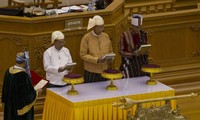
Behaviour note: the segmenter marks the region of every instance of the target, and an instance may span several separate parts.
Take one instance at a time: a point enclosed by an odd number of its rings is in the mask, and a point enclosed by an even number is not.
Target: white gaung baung
[[[131,24],[135,26],[141,26],[143,21],[143,16],[140,14],[133,14],[131,17]]]
[[[87,30],[89,30],[95,26],[98,25],[104,25],[104,21],[102,17],[98,15],[93,16],[95,17],[89,19],[88,23]]]
[[[63,33],[60,31],[55,31],[52,33],[51,40],[52,45],[53,44],[55,40],[61,40],[65,38]]]

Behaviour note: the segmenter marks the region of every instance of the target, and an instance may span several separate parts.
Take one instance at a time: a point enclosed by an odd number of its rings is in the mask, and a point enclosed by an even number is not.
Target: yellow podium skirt
[[[63,97],[47,89],[47,93],[44,107],[43,116],[43,120],[126,120],[126,115],[127,111],[112,106],[113,103],[119,100],[120,97],[111,98],[105,99],[92,100],[73,103],[67,100]],[[151,93],[126,96],[135,100],[142,100],[152,98],[165,97],[172,96],[176,95],[174,90],[170,90],[168,91],[163,91]],[[153,105],[158,106],[164,105],[164,101],[159,101],[157,102],[143,103],[142,105],[144,108],[149,107]],[[136,109],[136,104],[131,110],[132,114],[134,114]],[[174,100],[172,100],[172,108],[175,108],[175,104],[176,105]]]

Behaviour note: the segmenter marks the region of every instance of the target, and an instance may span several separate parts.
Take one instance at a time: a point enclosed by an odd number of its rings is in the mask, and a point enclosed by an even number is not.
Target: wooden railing
[[[47,5],[52,5],[53,8],[57,8],[59,3],[60,5],[62,2],[63,1],[55,0],[47,0],[49,1],[43,0],[33,0],[35,1],[28,3],[30,2],[26,2],[15,0],[9,0],[8,3],[8,7],[12,8],[16,8],[21,7],[21,8],[35,6],[41,6],[42,8],[46,8],[49,6]]]
[[[158,1],[148,2],[149,3],[145,2],[135,3],[126,4],[125,9],[127,9],[128,10],[130,14],[135,13],[139,13],[143,14],[154,13],[160,12],[171,11],[173,10],[173,6],[175,2],[174,0],[160,0],[162,1]]]

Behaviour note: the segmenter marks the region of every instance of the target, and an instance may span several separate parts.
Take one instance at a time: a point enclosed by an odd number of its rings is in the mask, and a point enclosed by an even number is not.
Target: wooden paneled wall
[[[153,58],[154,60],[158,62],[164,66],[181,65],[179,64],[194,63],[199,62],[199,57],[198,53],[200,49],[199,42],[200,33],[199,27],[200,23],[199,16],[200,9],[189,10],[181,11],[167,12],[154,15],[144,15],[145,18],[144,23],[144,29],[148,31],[149,33],[149,41],[153,46],[151,50],[151,54],[150,54]]]
[[[162,69],[162,72],[154,75],[155,79],[160,81],[175,88],[179,93],[188,92],[186,91],[195,92],[200,92],[200,57],[199,53],[200,49],[200,19],[199,12],[200,14],[199,4],[200,0],[193,0],[189,1],[185,0],[149,0],[151,1],[144,0],[136,1],[126,0],[125,8],[129,13],[129,22],[131,13],[140,13],[144,16],[143,27],[149,33],[148,36],[149,41],[152,45],[149,58],[154,63],[161,65]]]
[[[199,18],[200,20],[199,12],[200,14],[200,9],[193,9],[195,10],[178,11],[171,13],[156,14],[159,16],[146,15],[145,29],[149,32],[149,41],[153,46],[150,53],[150,57],[153,58],[153,62],[159,64],[163,67],[163,72],[160,73],[158,78],[163,82],[167,84],[175,84],[179,83],[199,81],[200,76],[200,58],[199,54],[200,48],[200,28],[199,30],[200,23]]]

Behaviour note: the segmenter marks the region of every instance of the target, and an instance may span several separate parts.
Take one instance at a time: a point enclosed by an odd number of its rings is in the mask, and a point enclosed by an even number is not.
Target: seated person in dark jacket
[[[112,4],[112,0],[96,0],[96,6],[97,10],[100,9],[105,9],[111,2]]]

